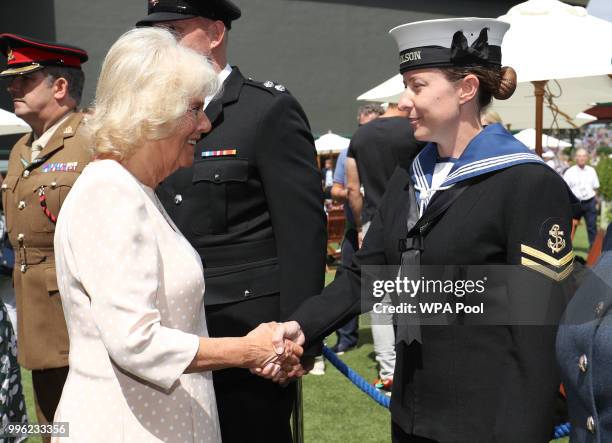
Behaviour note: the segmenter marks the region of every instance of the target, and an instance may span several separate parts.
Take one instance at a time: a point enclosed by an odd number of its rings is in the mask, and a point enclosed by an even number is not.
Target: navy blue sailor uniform
[[[362,272],[367,266],[387,265],[396,274],[405,251],[400,248],[409,233],[408,220],[425,220],[441,208],[447,207],[423,229],[420,247],[420,265],[453,265],[458,266],[511,265],[511,275],[494,292],[490,307],[504,314],[526,315],[530,325],[522,325],[519,317],[511,324],[481,324],[462,317],[449,325],[420,324],[418,338],[404,325],[398,325],[397,361],[391,405],[394,441],[419,441],[423,438],[436,442],[548,442],[551,437],[553,404],[559,386],[554,356],[555,322],[561,314],[566,301],[558,287],[573,270],[573,253],[569,235],[571,231],[571,196],[562,179],[523,146],[498,124],[486,128],[472,140],[436,193],[427,192],[436,160],[436,145],[430,144],[418,155],[410,168],[398,167],[390,180],[386,192],[361,249],[341,275],[318,296],[307,300],[291,318],[299,322],[308,340],[318,340],[351,316],[372,306],[374,300],[360,297]],[[547,318],[528,318],[532,307]]]
[[[321,291],[324,281],[326,236],[320,173],[316,165],[316,153],[307,118],[296,99],[282,85],[271,82],[262,83],[244,78],[236,66],[224,83],[222,95],[212,100],[205,109],[214,129],[200,140],[196,147],[194,167],[179,170],[161,184],[157,193],[177,226],[201,256],[205,269],[205,301],[208,330],[212,337],[243,336],[263,322],[285,320],[307,298]],[[255,435],[267,435],[271,441],[291,441],[289,421],[294,393],[293,384],[285,388],[251,374],[245,369],[226,369],[213,373],[223,437],[224,441],[249,441]],[[313,343],[313,347],[304,354],[313,356],[320,352],[320,343]]]

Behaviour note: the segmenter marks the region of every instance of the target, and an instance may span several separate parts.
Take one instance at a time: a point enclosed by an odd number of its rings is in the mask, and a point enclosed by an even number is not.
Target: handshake
[[[249,368],[252,373],[281,384],[304,375],[312,368],[312,363],[307,364],[301,360],[305,338],[300,326],[295,320],[283,323],[270,322],[262,324],[250,332],[245,338],[250,341],[250,348],[253,354],[247,359]]]

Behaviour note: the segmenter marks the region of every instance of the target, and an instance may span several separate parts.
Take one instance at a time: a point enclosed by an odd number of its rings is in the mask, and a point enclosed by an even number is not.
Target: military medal
[[[203,159],[204,158],[212,157],[231,156],[236,156],[237,154],[237,149],[226,149],[224,150],[217,150],[203,151],[201,155]]]
[[[75,172],[79,163],[77,162],[60,163],[48,163],[42,166],[42,173],[55,172]]]

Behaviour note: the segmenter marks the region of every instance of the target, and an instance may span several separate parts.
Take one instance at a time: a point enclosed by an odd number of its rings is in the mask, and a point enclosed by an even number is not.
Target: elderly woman
[[[69,437],[57,441],[92,442],[219,442],[220,435],[211,370],[229,367],[257,367],[272,361],[278,364],[295,364],[302,348],[288,343],[273,349],[270,326],[263,325],[242,338],[208,338],[203,304],[204,284],[202,264],[199,257],[164,211],[154,192],[159,182],[179,168],[193,164],[195,142],[212,127],[203,111],[203,100],[217,91],[216,75],[208,62],[194,51],[180,46],[168,31],[156,27],[129,31],[112,46],[103,64],[96,94],[95,109],[88,123],[92,135],[96,160],[86,167],[66,199],[57,223],[55,242],[58,280],[70,339],[70,369],[55,418],[56,422],[69,422]]]
[[[414,311],[398,312],[397,358],[391,404],[393,442],[547,442],[551,437],[553,404],[558,386],[554,354],[555,328],[552,323],[563,308],[560,298],[553,298],[558,285],[572,270],[570,195],[561,178],[497,123],[483,128],[479,116],[493,98],[506,99],[516,87],[513,69],[501,67],[501,43],[509,24],[494,19],[464,18],[410,23],[391,30],[400,49],[400,68],[406,88],[399,105],[407,113],[417,139],[430,142],[409,166],[396,168],[361,250],[354,256],[352,265],[321,294],[306,301],[293,315],[293,321],[278,327],[276,338],[305,336],[307,343],[320,338],[360,311],[360,293],[372,295],[371,287],[362,287],[361,278],[371,279],[370,274],[386,264],[381,276],[393,285],[397,277],[427,282],[443,277],[435,269],[448,267],[457,276],[448,292],[406,294],[397,288],[395,297]],[[451,288],[467,282],[466,275],[483,276],[483,297],[465,296]],[[440,302],[451,311],[443,316],[428,315],[423,307],[427,301]],[[483,302],[485,313],[461,311],[461,305],[477,306]],[[372,307],[372,299],[363,297],[363,307]]]

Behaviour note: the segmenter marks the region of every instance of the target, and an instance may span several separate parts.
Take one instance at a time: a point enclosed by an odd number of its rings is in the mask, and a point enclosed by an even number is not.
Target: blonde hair
[[[127,158],[146,141],[161,140],[170,136],[181,122],[193,99],[216,94],[220,88],[217,76],[210,62],[204,57],[191,49],[181,46],[173,35],[163,28],[148,27],[130,30],[121,36],[110,49],[103,63],[97,87],[93,113],[87,120],[87,126],[92,136],[95,155],[111,156],[121,160]]]
[[[488,108],[483,112],[481,114],[481,120],[484,125],[486,121],[486,124],[503,123],[501,116],[495,111],[489,108]]]

